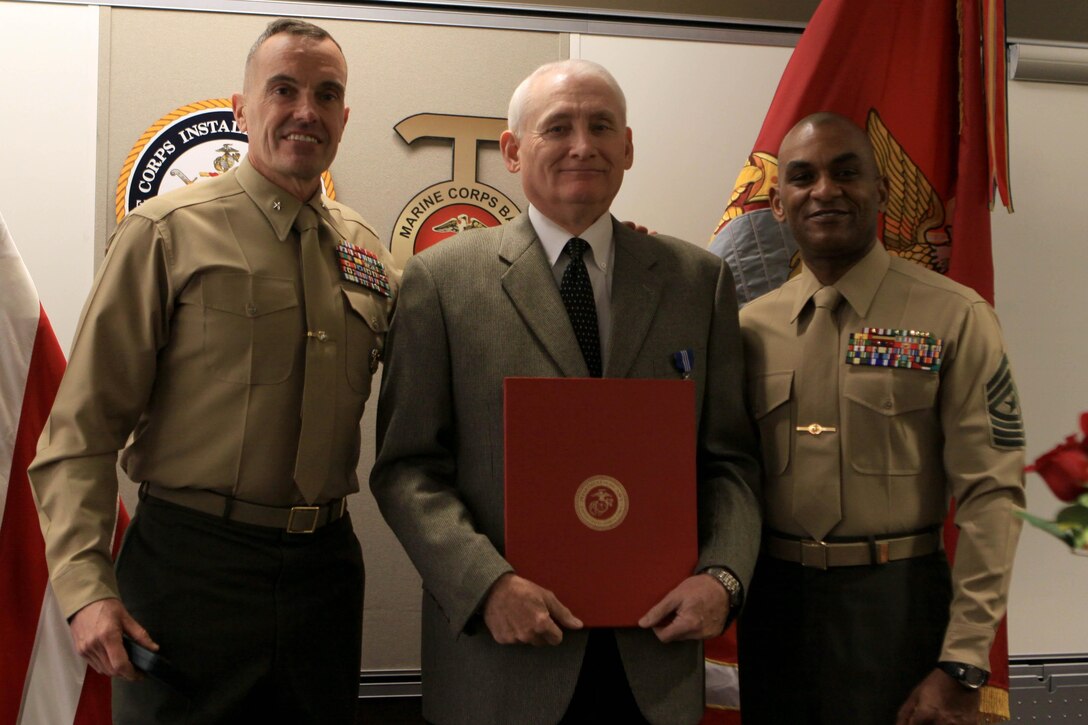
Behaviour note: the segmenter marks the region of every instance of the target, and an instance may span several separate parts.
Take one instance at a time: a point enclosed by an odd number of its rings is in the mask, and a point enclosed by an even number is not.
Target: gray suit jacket
[[[380,509],[423,577],[422,668],[425,718],[438,723],[554,723],[562,717],[575,687],[588,633],[567,631],[557,647],[506,646],[495,643],[478,615],[491,584],[512,567],[503,557],[503,379],[508,376],[575,377],[588,374],[549,264],[526,214],[503,227],[462,233],[410,259],[405,269],[396,313],[388,341],[378,413],[378,453],[370,483]],[[760,527],[756,438],[744,401],[744,374],[733,279],[719,258],[678,239],[639,234],[613,220],[615,247],[612,308],[613,339],[606,377],[677,378],[672,353],[691,347],[695,352],[700,567],[727,565],[747,584],[757,556]],[[618,645],[632,691],[645,716],[654,723],[698,722],[703,708],[703,649],[697,641],[662,645],[650,631],[616,630]]]

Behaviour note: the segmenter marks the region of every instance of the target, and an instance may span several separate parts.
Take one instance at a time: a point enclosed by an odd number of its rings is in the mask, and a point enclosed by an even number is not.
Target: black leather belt
[[[763,538],[763,551],[772,558],[820,569],[848,566],[876,565],[931,554],[941,549],[941,533],[939,529],[921,533],[851,542],[825,542],[785,537],[765,532]]]
[[[280,507],[268,506],[247,502],[209,491],[194,489],[173,489],[146,482],[140,486],[140,498],[149,497],[236,522],[283,530],[288,533],[312,533],[318,529],[341,518],[346,510],[346,498],[340,498],[319,505],[309,506]]]

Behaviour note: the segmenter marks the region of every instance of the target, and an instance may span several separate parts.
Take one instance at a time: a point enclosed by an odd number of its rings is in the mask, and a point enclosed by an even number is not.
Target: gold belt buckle
[[[828,569],[828,545],[822,541],[800,541],[801,550],[800,562],[802,566],[826,570]]]
[[[321,506],[295,506],[290,509],[289,518],[286,529],[287,533],[300,534],[307,534],[312,533],[316,530]],[[301,512],[304,515],[309,514],[311,517],[308,529],[302,526],[296,529],[295,524],[296,515]]]

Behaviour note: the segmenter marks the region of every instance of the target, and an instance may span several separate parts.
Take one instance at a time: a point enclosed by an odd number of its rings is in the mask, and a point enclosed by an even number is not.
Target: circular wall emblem
[[[397,220],[391,242],[391,249],[397,261],[402,267],[410,257],[439,242],[467,229],[499,226],[519,214],[519,208],[498,189],[476,181],[461,183],[447,181],[429,187],[418,194],[405,206]]]
[[[118,223],[133,208],[162,193],[226,173],[244,158],[248,150],[248,136],[237,127],[230,99],[220,98],[201,101],[183,106],[165,115],[143,133],[134,145],[123,163],[117,185],[115,210]],[[322,176],[324,191],[328,197],[335,198],[335,191],[330,174],[327,170]]]
[[[608,476],[598,475],[586,479],[578,488],[574,498],[574,507],[580,521],[589,528],[599,531],[604,531],[616,528],[622,523],[628,513],[629,499],[626,490],[618,480]]]

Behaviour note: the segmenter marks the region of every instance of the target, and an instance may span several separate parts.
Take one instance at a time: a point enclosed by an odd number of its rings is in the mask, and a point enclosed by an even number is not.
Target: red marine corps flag
[[[26,472],[57,391],[66,362],[33,285],[4,222],[0,216],[0,446],[0,657],[0,725],[106,725],[111,721],[109,680],[88,669],[75,650],[66,624],[49,586],[42,534]],[[128,517],[120,504],[114,542],[115,552]]]
[[[989,216],[996,187],[1005,206],[1011,210],[1007,167],[1004,0],[881,0],[823,0],[807,26],[785,70],[753,150],[739,176],[709,247],[729,262],[736,279],[738,297],[743,303],[777,287],[796,271],[798,250],[786,226],[775,221],[769,209],[768,189],[777,183],[777,150],[784,135],[799,119],[818,111],[833,111],[852,119],[869,133],[880,167],[889,184],[890,197],[879,227],[884,246],[892,253],[913,260],[969,286],[993,303],[993,275]],[[735,667],[735,649],[725,640],[708,643],[707,723],[737,722],[736,702],[710,686],[721,679],[721,667]],[[991,653],[991,678],[982,698],[983,717],[991,723],[1009,718],[1007,641],[1003,622]]]

